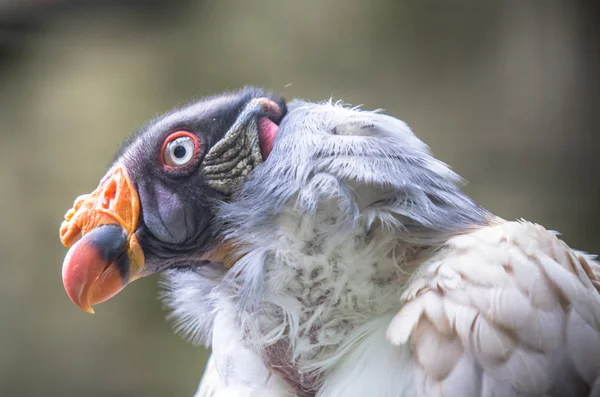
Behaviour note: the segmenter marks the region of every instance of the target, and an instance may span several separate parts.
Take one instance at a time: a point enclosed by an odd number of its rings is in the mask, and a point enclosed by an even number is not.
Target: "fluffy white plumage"
[[[434,158],[403,122],[389,116],[328,103],[314,104],[298,101],[290,104],[290,113],[284,118],[272,153],[264,165],[255,170],[233,202],[222,206],[220,216],[225,236],[236,243],[241,258],[229,272],[217,265],[186,272],[171,271],[166,298],[181,331],[212,347],[213,353],[197,395],[201,397],[291,396],[346,397],[371,396],[394,397],[439,396],[579,396],[600,394],[597,384],[600,368],[600,297],[598,293],[598,265],[590,257],[574,251],[542,227],[525,222],[507,222],[484,211],[458,189],[459,177]]]

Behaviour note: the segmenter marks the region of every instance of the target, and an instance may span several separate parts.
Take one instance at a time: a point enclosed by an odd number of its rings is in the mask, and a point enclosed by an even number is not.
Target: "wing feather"
[[[526,222],[500,222],[451,239],[445,248],[424,266],[403,294],[404,306],[390,323],[387,336],[394,345],[409,343],[415,359],[414,370],[417,388],[422,396],[535,396],[594,395],[600,391],[596,385],[600,383],[600,266],[585,254],[572,250],[554,234],[537,225]]]

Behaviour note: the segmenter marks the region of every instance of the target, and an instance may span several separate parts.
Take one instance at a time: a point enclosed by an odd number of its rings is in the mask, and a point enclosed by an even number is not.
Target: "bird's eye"
[[[193,134],[186,131],[180,131],[172,134],[164,141],[162,152],[163,162],[165,166],[177,168],[185,166],[195,159],[199,150],[199,142],[197,137]]]

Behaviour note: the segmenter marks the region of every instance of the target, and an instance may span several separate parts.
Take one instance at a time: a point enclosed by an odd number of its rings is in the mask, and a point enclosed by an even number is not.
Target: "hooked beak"
[[[89,313],[94,313],[92,306],[107,300],[116,294],[130,282],[144,275],[144,255],[135,235],[140,210],[139,197],[123,167],[115,167],[105,176],[96,190],[90,194],[81,196],[76,199],[73,208],[68,211],[60,228],[61,242],[67,247],[71,247],[63,262],[62,277],[65,289],[70,299],[83,310]]]

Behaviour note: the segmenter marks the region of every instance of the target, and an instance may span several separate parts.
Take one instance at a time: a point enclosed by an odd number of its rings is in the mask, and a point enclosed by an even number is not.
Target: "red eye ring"
[[[169,169],[182,169],[193,164],[195,159],[197,159],[201,146],[200,139],[194,134],[188,131],[185,131],[177,131],[169,135],[165,140],[161,148],[160,160],[164,168]],[[184,148],[184,152],[183,156],[175,155],[174,151],[180,147]],[[171,147],[173,143],[178,140],[182,144],[175,147]],[[190,150],[191,154],[185,152],[186,148]],[[192,144],[193,148],[189,145]]]

